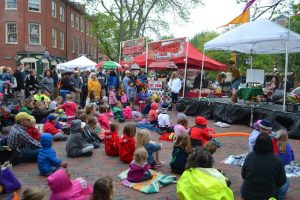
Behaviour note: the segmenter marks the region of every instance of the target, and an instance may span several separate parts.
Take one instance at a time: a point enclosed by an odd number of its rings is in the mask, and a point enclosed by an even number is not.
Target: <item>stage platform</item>
[[[221,121],[230,124],[241,124],[250,126],[259,119],[269,118],[273,123],[273,130],[285,129],[289,132],[289,138],[300,139],[300,113],[284,112],[282,110],[282,105],[275,104],[271,103],[247,104],[242,100],[239,100],[237,104],[232,104],[230,98],[204,98],[200,100],[183,98],[178,101],[178,103],[185,103],[187,106],[186,114],[190,116],[195,116],[200,115],[204,116],[208,119],[217,121]]]

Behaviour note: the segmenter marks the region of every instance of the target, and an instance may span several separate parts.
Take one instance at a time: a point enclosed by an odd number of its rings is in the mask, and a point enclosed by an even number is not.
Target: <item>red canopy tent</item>
[[[185,61],[186,57],[185,57],[187,49],[187,45],[189,45],[188,48],[188,68],[199,69],[201,69],[203,56],[201,52],[195,47],[190,43],[186,42],[185,41],[185,45],[184,56],[171,59],[178,67],[179,68],[184,68],[185,66]],[[207,56],[205,56],[204,63],[204,69],[206,70],[225,71],[227,66],[226,65],[215,60]],[[137,56],[134,58],[134,62],[138,64],[139,66],[144,67],[146,66],[146,56],[147,55],[144,54]],[[148,66],[155,60],[152,60],[148,59]]]

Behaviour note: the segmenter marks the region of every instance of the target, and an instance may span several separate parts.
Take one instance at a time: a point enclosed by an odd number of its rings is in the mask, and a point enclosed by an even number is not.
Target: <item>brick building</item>
[[[88,31],[91,24],[84,16],[86,13],[83,5],[67,0],[0,0],[0,27],[4,27],[0,31],[0,66],[9,66],[15,68],[18,63],[23,63],[29,65],[39,73],[53,65],[77,58],[81,54],[85,54],[92,60],[97,61],[98,53],[97,39],[91,36]]]

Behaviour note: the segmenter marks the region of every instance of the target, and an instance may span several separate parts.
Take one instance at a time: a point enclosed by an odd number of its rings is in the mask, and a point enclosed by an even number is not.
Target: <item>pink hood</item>
[[[154,101],[151,105],[151,110],[157,110],[158,108],[158,104],[155,102]]]
[[[51,175],[47,178],[48,184],[52,192],[50,198],[50,200],[70,200],[74,199],[79,200],[87,200],[90,196],[93,191],[92,187],[87,181],[82,178],[78,178],[75,180],[71,181],[68,174],[62,168]]]

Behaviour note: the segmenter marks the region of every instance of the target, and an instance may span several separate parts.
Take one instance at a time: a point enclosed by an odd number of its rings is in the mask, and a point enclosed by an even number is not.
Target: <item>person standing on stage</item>
[[[169,90],[171,91],[172,107],[173,110],[176,110],[176,105],[178,98],[179,92],[181,89],[181,81],[178,77],[177,73],[176,72],[172,72],[174,73],[172,74],[169,82],[168,83]]]
[[[232,98],[231,98],[233,103],[236,103],[237,101],[237,91],[241,82],[240,72],[239,69],[236,64],[235,61],[230,60],[229,63],[230,71],[232,74],[233,79],[231,84],[232,90]]]

